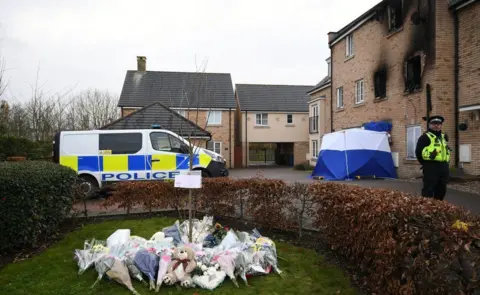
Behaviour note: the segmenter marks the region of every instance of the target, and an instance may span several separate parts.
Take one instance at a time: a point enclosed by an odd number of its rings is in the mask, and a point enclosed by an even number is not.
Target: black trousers
[[[435,162],[425,162],[423,165],[423,184],[422,195],[423,197],[432,198],[439,200],[444,200],[447,188],[447,184],[449,180],[449,164],[447,163]]]

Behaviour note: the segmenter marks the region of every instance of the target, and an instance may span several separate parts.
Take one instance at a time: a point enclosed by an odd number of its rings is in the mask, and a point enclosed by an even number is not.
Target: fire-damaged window
[[[405,90],[408,92],[413,92],[413,91],[421,88],[421,57],[422,56],[418,55],[408,59],[405,63]]]
[[[391,1],[391,4],[387,7],[388,17],[389,27],[389,31],[395,31],[400,29],[403,25],[403,0],[398,0],[396,1]]]
[[[386,80],[387,82],[386,75],[386,71],[387,70],[383,69],[376,72],[375,71],[374,78],[374,84],[375,98],[379,99],[380,98],[385,98],[386,96],[386,89],[387,85]]]

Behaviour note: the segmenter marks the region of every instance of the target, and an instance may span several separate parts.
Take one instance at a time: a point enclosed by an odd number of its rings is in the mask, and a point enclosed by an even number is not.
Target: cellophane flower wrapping
[[[106,273],[108,277],[127,287],[133,294],[138,295],[140,294],[133,288],[133,287],[130,276],[129,277],[129,272],[127,268],[123,262],[118,258],[114,258],[114,262],[112,266]]]
[[[216,254],[216,255],[212,260],[213,263],[217,263],[220,267],[228,276],[232,281],[236,287],[239,287],[234,273],[235,269],[235,260],[238,253],[236,252],[231,251],[227,250],[227,251]]]
[[[84,250],[75,249],[75,258],[77,262],[79,269],[78,275],[82,274],[96,262],[100,257],[108,252],[108,248],[105,247],[106,243],[105,241],[101,240],[92,239],[91,241],[86,240],[84,243]]]
[[[135,256],[134,261],[135,266],[144,274],[149,278],[150,285],[150,289],[155,289],[155,277],[158,272],[159,264],[159,258],[156,253],[143,248],[143,249],[139,250]]]
[[[131,236],[127,244],[125,255],[125,263],[130,273],[131,277],[139,281],[144,285],[148,285],[146,281],[143,279],[141,271],[135,266],[134,261],[135,256],[138,251],[143,248],[147,240],[141,237],[135,236]]]
[[[173,226],[163,228],[162,230],[165,234],[165,237],[169,237],[173,238],[173,243],[176,245],[182,243],[181,233],[180,232],[179,221],[177,220]]]
[[[276,246],[274,242],[270,239],[261,235],[255,228],[253,231],[253,236],[257,238],[255,242],[255,247],[260,250],[264,251],[264,259],[267,265],[273,268],[273,270],[283,278],[285,278],[285,274],[279,269],[278,264],[278,259],[277,255]]]
[[[98,274],[97,280],[94,283],[90,288],[94,288],[102,279],[105,274],[113,265],[115,261],[114,257],[107,255],[105,255],[95,262],[95,268]]]
[[[130,229],[120,229],[118,230],[117,230],[107,238],[107,247],[109,247],[109,248],[114,245],[126,244],[129,240],[130,236]]]
[[[182,243],[186,244],[190,243],[197,244],[201,244],[210,233],[210,231],[213,226],[213,217],[204,216],[204,217],[201,221],[197,219],[192,219],[192,241],[189,240],[189,231],[190,233],[189,227],[190,225],[189,220],[185,220],[180,226],[180,230]]]
[[[159,292],[159,290],[163,282],[163,278],[164,278],[167,272],[169,266],[172,260],[172,251],[169,249],[164,249],[160,254],[158,273],[157,275],[156,292]]]

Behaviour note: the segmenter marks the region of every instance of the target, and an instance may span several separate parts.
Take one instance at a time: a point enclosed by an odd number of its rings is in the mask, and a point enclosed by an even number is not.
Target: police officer
[[[450,155],[451,151],[448,145],[448,136],[442,132],[442,125],[445,119],[441,116],[434,116],[429,118],[428,123],[428,131],[419,137],[415,151],[417,159],[422,166],[423,172],[423,182],[422,197],[433,198],[439,200],[443,200],[445,196],[447,187],[447,183],[449,179],[449,169]]]

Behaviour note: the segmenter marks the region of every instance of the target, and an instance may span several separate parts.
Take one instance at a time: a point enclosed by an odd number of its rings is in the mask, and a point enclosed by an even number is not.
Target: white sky
[[[337,31],[376,4],[380,0],[298,0],[294,1],[206,0],[129,0],[0,0],[0,56],[5,60],[7,70],[5,75],[9,82],[8,98],[24,102],[31,94],[30,86],[35,84],[37,69],[40,68],[39,80],[46,90],[54,92],[73,87],[77,90],[93,87],[120,94],[126,70],[136,70],[136,55],[147,55],[147,70],[186,71],[196,71],[195,56],[199,64],[203,59],[208,58],[207,72],[226,72],[232,74],[233,83],[293,84],[314,85],[327,74],[326,60],[329,56],[327,32]]]

